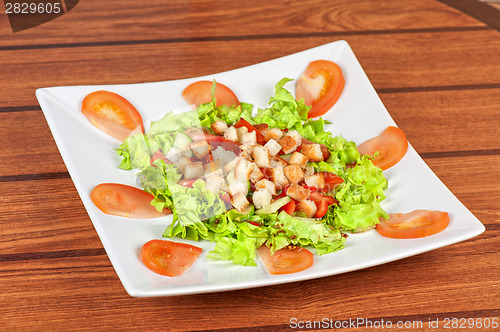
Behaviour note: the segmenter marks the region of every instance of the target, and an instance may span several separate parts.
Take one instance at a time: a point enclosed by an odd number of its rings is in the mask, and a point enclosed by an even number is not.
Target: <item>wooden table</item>
[[[132,329],[195,330],[289,330],[292,317],[304,322],[325,319],[339,321],[361,318],[377,321],[405,322],[439,320],[442,328],[447,319],[458,318],[491,319],[500,317],[500,261],[498,252],[500,231],[500,11],[482,2],[463,0],[379,1],[321,0],[289,1],[147,1],[82,1],[70,12],[46,24],[13,34],[5,14],[0,17],[0,330],[128,330]],[[215,73],[265,61],[340,39],[349,43],[387,108],[408,139],[442,181],[486,225],[486,232],[470,240],[398,261],[354,272],[313,280],[262,288],[209,294],[162,298],[132,298],[126,293],[108,259],[70,178],[35,97],[35,89],[48,86],[128,83],[171,80]]]

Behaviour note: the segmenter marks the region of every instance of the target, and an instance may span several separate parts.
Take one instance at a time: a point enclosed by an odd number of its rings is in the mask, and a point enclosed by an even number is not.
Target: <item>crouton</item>
[[[293,152],[293,153],[289,161],[289,164],[296,164],[300,166],[301,167],[306,167],[308,160],[308,158],[299,152]]]
[[[270,177],[271,181],[276,185],[276,190],[280,190],[287,186],[288,184],[288,180],[284,174],[283,171],[283,167],[280,165],[276,167],[269,169]]]
[[[211,127],[215,134],[220,136],[224,135],[224,133],[228,128],[228,127],[225,121],[219,120],[211,124]]]
[[[243,144],[239,146],[240,149],[250,154],[252,154],[254,147],[259,145],[257,144]]]
[[[191,159],[184,155],[181,155],[177,160],[177,162],[175,163],[177,167],[180,171],[182,173],[184,173],[184,170],[187,165],[191,164]]]
[[[285,136],[279,140],[278,143],[280,144],[283,151],[286,154],[290,153],[296,150],[297,146],[295,140],[290,136]]]
[[[176,163],[178,160],[182,155],[182,151],[174,147],[172,147],[168,152],[166,156],[165,157],[173,163]]]
[[[308,176],[313,175],[315,171],[314,172],[314,167],[312,166],[306,166],[304,169],[304,176]]]
[[[269,191],[272,195],[276,195],[276,185],[272,182],[266,179],[261,179],[261,180],[256,183],[255,182],[255,187],[257,190],[261,189],[265,189]]]
[[[273,139],[276,141],[279,141],[283,136],[283,132],[278,128],[270,128],[272,129],[268,129],[267,131],[264,135],[266,141]]]
[[[241,157],[237,157],[233,159],[225,165],[224,166],[224,170],[227,174],[228,173],[235,168],[236,164],[238,163],[240,159],[242,159]]]
[[[266,189],[259,189],[253,193],[253,202],[255,206],[256,209],[260,209],[265,207],[269,205],[271,202],[272,198],[272,194]]]
[[[256,183],[264,177],[263,173],[261,171],[257,166],[256,164],[251,175],[250,176],[250,181],[255,184]]]
[[[244,135],[248,133],[248,128],[247,128],[243,126],[241,127],[236,128],[237,135],[238,137],[238,141],[241,143]]]
[[[281,150],[281,146],[276,140],[272,139],[271,139],[263,146],[267,147],[271,156],[276,156],[279,152]]]
[[[305,213],[306,215],[306,217],[311,218],[315,216],[316,212],[316,206],[314,202],[309,200],[302,200],[304,201],[299,201],[299,202],[296,207],[297,211],[301,211]]]
[[[286,194],[292,198],[297,201],[301,201],[306,200],[309,196],[311,192],[310,190],[303,187],[297,184],[292,184],[286,189]]]
[[[225,187],[225,182],[222,176],[221,176],[211,173],[212,175],[209,177],[206,176],[206,183],[205,188],[215,194],[224,187]]]
[[[217,159],[213,161],[204,165],[203,165],[205,177],[206,176],[210,174],[216,174],[221,176],[223,175],[221,161]]]
[[[265,136],[266,132],[267,134],[268,128],[268,124],[264,123],[262,124],[255,124],[254,126],[261,134]]]
[[[295,146],[296,148],[302,144],[302,137],[298,131],[296,130],[292,130],[287,132],[286,136],[289,136],[293,138],[295,142]]]
[[[271,160],[271,167],[273,167],[273,168],[279,165],[282,165],[280,166],[285,167],[289,164],[284,159],[278,156],[273,156]]]
[[[271,157],[268,149],[264,146],[254,146],[252,153],[252,156],[255,161],[256,165],[259,167],[270,167],[271,165]]]
[[[243,150],[242,149],[239,155],[239,157],[248,161],[252,162],[253,160],[253,159],[250,153],[247,152]]]
[[[284,169],[284,173],[290,183],[294,183],[296,184],[302,181],[304,177],[304,173],[299,165],[295,164],[287,165]]]
[[[244,194],[240,193],[235,194],[237,195],[232,195],[231,198],[231,202],[234,207],[240,212],[242,212],[249,204],[249,202]]]
[[[186,164],[183,171],[182,172],[185,180],[197,179],[198,178],[202,176],[203,176],[203,166],[201,162],[191,162],[187,164]]]
[[[236,130],[237,129],[232,126],[231,125],[224,133],[224,138],[230,141],[236,142],[240,141],[238,139],[238,135]]]
[[[242,135],[242,137],[240,141],[241,144],[248,144],[252,145],[257,143],[256,131],[252,131]]]
[[[325,180],[324,173],[320,172],[319,173],[315,173],[311,175],[305,177],[305,182],[307,186],[312,187],[319,189],[323,189],[325,186]]]
[[[300,151],[303,155],[307,157],[309,161],[322,161],[324,160],[320,145],[315,143],[311,144],[303,144]]]
[[[201,160],[205,158],[210,152],[211,151],[210,147],[205,140],[201,140],[193,142],[189,145],[189,147],[193,153],[197,158]]]
[[[234,196],[240,193],[246,196],[248,190],[247,183],[243,181],[240,181],[237,180],[230,182],[228,186],[228,191],[231,196]]]
[[[239,158],[239,160],[236,165],[234,169],[234,175],[236,180],[244,181],[248,181],[249,180],[252,173],[255,165],[251,162],[242,158]]]

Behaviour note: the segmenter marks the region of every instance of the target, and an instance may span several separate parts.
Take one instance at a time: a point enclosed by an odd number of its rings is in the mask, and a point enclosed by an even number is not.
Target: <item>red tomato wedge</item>
[[[132,134],[144,132],[142,117],[133,105],[124,98],[117,94],[112,92],[102,90],[93,92],[86,96],[82,103],[82,112],[93,125],[102,131],[115,138],[121,141]]]
[[[245,127],[248,129],[248,132],[256,132],[256,135],[257,143],[261,145],[265,145],[266,143],[265,139],[263,134],[246,120],[242,118],[234,124],[235,129],[236,128]]]
[[[202,104],[210,102],[212,100],[212,96],[211,92],[213,81],[198,81],[191,84],[187,87],[183,91],[182,95],[186,102],[190,104],[194,104],[198,106]],[[226,105],[231,106],[236,105],[240,105],[239,101],[233,91],[226,86],[222,84],[217,82],[215,90],[216,106]]]
[[[408,143],[404,132],[400,129],[393,126],[389,126],[378,136],[375,137],[364,142],[358,146],[358,151],[362,154],[373,156],[376,151],[380,153],[374,158],[373,163],[374,165],[379,167],[384,170],[388,169],[396,164],[403,158],[407,151],[408,147]]]
[[[334,190],[336,186],[344,182],[344,179],[337,175],[332,173],[324,172],[325,183],[325,187],[320,191],[326,192]]]
[[[170,209],[165,209],[161,212],[158,212],[150,203],[154,196],[138,188],[126,185],[114,183],[103,183],[105,184],[100,184],[94,188],[90,195],[93,202],[100,210],[107,214],[132,218],[143,219],[154,218],[164,216],[171,213]]]
[[[291,201],[286,204],[282,207],[279,209],[282,211],[284,211],[291,216],[292,216],[296,209],[296,201],[292,199]]]
[[[310,194],[308,199],[314,202],[316,205],[317,207],[323,201],[324,201],[328,204],[326,205],[331,205],[338,202],[334,197],[326,195],[324,195],[318,192],[312,191]]]
[[[306,105],[311,106],[308,115],[309,118],[321,116],[331,109],[340,96],[343,90],[345,84],[345,80],[340,67],[333,62],[326,60],[318,60],[310,63],[303,74],[298,80],[296,86],[296,96],[297,100],[304,98]]]
[[[275,275],[295,273],[305,270],[313,265],[313,254],[307,249],[300,247],[291,247],[289,246],[276,251],[272,256],[269,248],[264,245],[258,249],[259,255],[263,262],[267,271],[271,274]]]
[[[151,240],[143,245],[141,252],[141,258],[144,264],[151,270],[156,273],[170,277],[174,277],[183,274],[196,260],[202,252],[201,248],[187,244],[163,240]]]
[[[400,213],[390,214],[387,220],[381,218],[380,223],[376,225],[377,232],[386,237],[402,239],[419,238],[429,236],[440,232],[448,226],[449,222],[449,216],[446,212],[426,210],[417,210],[404,214]]]
[[[323,200],[317,205],[317,209],[315,215],[316,218],[321,218],[327,214],[328,210],[328,204],[326,200]]]

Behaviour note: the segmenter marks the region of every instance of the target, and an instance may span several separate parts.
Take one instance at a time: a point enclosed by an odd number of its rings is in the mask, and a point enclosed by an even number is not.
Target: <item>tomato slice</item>
[[[163,151],[159,150],[151,157],[150,162],[150,163],[153,167],[157,167],[153,164],[153,162],[159,159],[163,160],[165,164],[172,164],[172,162],[168,159],[166,157],[162,152]]]
[[[344,182],[344,179],[334,173],[324,172],[325,186],[321,191],[324,192],[328,192],[334,190],[336,186]]]
[[[199,179],[193,179],[189,180],[181,180],[176,183],[178,184],[185,187],[193,188],[193,183],[197,181]]]
[[[328,206],[338,202],[334,197],[326,195],[324,195],[318,192],[314,191],[312,191],[309,196],[309,200],[313,201],[316,204],[317,208],[318,208],[322,201],[325,201],[327,205]]]
[[[308,250],[302,247],[288,246],[276,251],[271,255],[269,248],[264,245],[258,248],[259,255],[264,264],[267,271],[271,274],[275,275],[295,273],[305,270],[313,265],[313,254]]]
[[[326,60],[318,60],[310,63],[303,74],[296,83],[296,99],[304,98],[306,105],[311,106],[308,115],[309,118],[324,115],[333,106],[340,96],[343,90],[345,84],[345,80],[340,67],[333,62]]]
[[[259,130],[252,125],[246,120],[242,118],[234,124],[235,129],[236,128],[245,127],[248,129],[248,132],[256,132],[256,135],[257,143],[261,145],[265,145],[266,143],[264,136]]]
[[[117,94],[112,92],[102,90],[90,93],[83,99],[81,111],[94,126],[111,136],[121,141],[132,134],[144,132],[142,117],[133,105],[124,98]]]
[[[358,146],[358,151],[362,154],[366,154],[372,156],[378,151],[380,153],[373,159],[373,164],[385,170],[393,166],[401,160],[407,152],[408,144],[405,134],[401,129],[393,126],[389,126],[378,136],[375,137],[364,142]]]
[[[286,204],[282,207],[279,209],[282,211],[284,211],[291,216],[292,216],[296,209],[296,201],[292,199],[291,201]]]
[[[328,210],[328,204],[326,200],[321,200],[317,207],[317,209],[315,215],[316,218],[321,218],[327,214]]]
[[[141,252],[141,258],[144,264],[151,270],[156,273],[170,277],[174,277],[183,274],[194,263],[201,253],[203,249],[192,245],[163,240],[151,240],[143,245]]]
[[[187,103],[194,104],[198,106],[205,103],[211,102],[212,98],[211,90],[213,82],[211,81],[198,81],[191,84],[185,88],[182,94]],[[226,86],[222,84],[217,82],[215,90],[216,106],[226,105],[231,106],[236,105],[236,106],[240,105],[239,101],[233,91]]]
[[[150,203],[154,196],[138,188],[126,185],[114,183],[103,183],[105,184],[100,184],[94,188],[90,195],[93,202],[100,210],[107,214],[132,218],[143,219],[154,218],[164,216],[171,213],[170,209],[165,209],[161,212],[158,212]]]
[[[405,239],[426,237],[440,232],[448,226],[449,222],[449,216],[447,212],[427,210],[415,210],[406,214],[398,213],[390,214],[388,220],[381,218],[380,223],[376,225],[376,229],[381,235],[392,238]]]

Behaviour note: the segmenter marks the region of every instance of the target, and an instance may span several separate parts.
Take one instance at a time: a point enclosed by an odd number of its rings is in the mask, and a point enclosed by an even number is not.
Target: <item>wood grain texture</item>
[[[0,72],[0,89],[3,97],[0,101],[0,107],[37,105],[34,93],[36,88],[63,85],[112,84],[163,81],[212,74],[262,62],[328,43],[341,38],[311,37],[298,42],[293,38],[231,41],[158,44],[143,46],[117,46],[32,50],[3,52],[5,69]],[[387,89],[417,87],[499,84],[500,71],[499,32],[489,31],[396,34],[377,36],[345,36],[376,89]],[[36,59],[43,59],[43,65]]]
[[[6,16],[0,16],[0,34],[1,46],[62,44],[69,43],[89,43],[170,39],[190,39],[202,37],[226,37],[245,36],[250,37],[280,34],[303,34],[354,31],[379,31],[405,29],[432,29],[485,26],[484,24],[454,9],[435,1],[428,0],[407,2],[366,0],[353,2],[348,0],[319,2],[314,0],[298,1],[271,1],[253,0],[242,2],[224,0],[209,2],[203,0],[185,1],[179,0],[171,1],[153,0],[146,3],[129,0],[124,1],[120,0],[102,1],[81,1],[71,12],[47,24],[22,32],[24,38],[19,38],[11,32]]]

